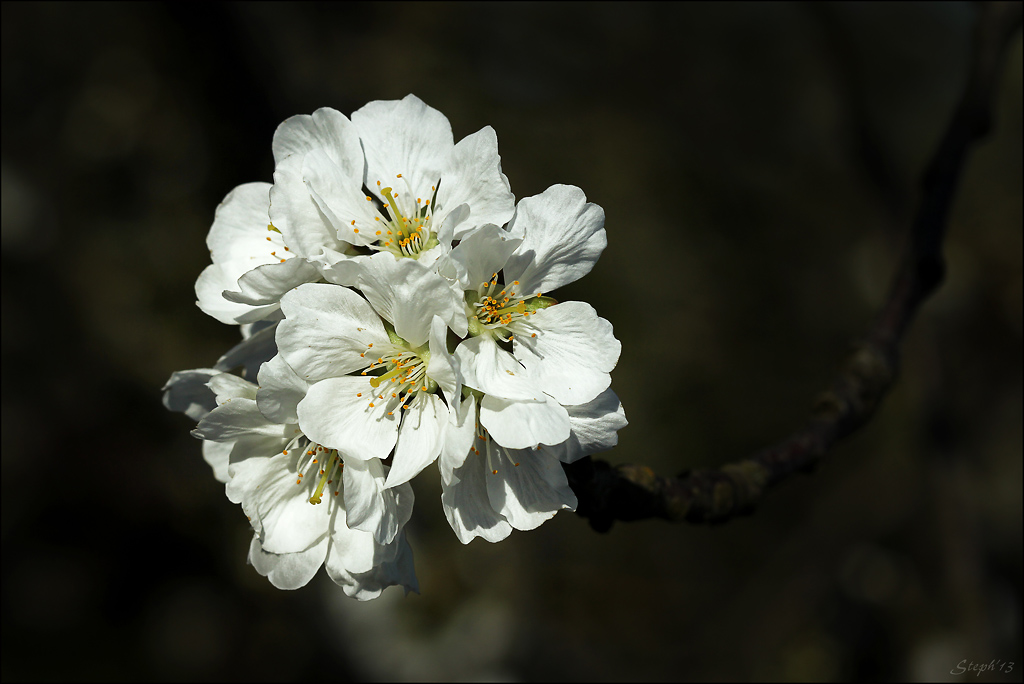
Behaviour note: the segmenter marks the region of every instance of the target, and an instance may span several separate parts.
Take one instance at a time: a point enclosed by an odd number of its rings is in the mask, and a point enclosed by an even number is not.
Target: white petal
[[[481,537],[491,542],[501,541],[511,534],[512,527],[501,514],[494,510],[488,496],[486,478],[490,475],[485,471],[486,465],[484,456],[470,452],[461,468],[456,469],[449,480],[442,478],[442,503],[449,523],[461,542],[466,545],[476,537]]]
[[[604,227],[604,211],[600,206],[587,202],[583,191],[573,186],[554,185],[541,194],[521,200],[509,228],[511,233],[524,235],[524,241],[506,263],[504,275],[507,282],[519,279],[523,292],[549,292],[583,277],[591,270],[607,243]]]
[[[329,543],[326,536],[317,544],[299,553],[275,554],[263,551],[257,534],[250,545],[249,560],[258,573],[268,578],[272,585],[279,589],[288,590],[296,589],[306,585],[312,578],[323,563]]]
[[[266,419],[258,409],[255,400],[242,398],[232,399],[217,407],[201,420],[192,433],[196,438],[218,441],[229,441],[245,437],[260,435],[273,438],[286,439],[286,426],[274,423]]]
[[[230,301],[255,306],[264,306],[278,303],[284,293],[303,283],[316,281],[321,277],[316,267],[301,257],[291,257],[272,263],[259,266],[243,274],[237,281],[237,291],[224,291],[224,298]]]
[[[262,306],[256,306],[230,301],[224,297],[224,292],[236,289],[240,267],[235,262],[224,264],[211,264],[202,271],[196,281],[195,290],[197,297],[197,306],[205,313],[226,324],[249,323],[264,319],[278,309],[278,303]]]
[[[367,187],[376,192],[376,181],[381,181],[383,186],[391,186],[398,192],[429,199],[432,195],[431,186],[436,186],[447,158],[454,146],[450,124],[444,115],[424,103],[412,94],[399,101],[373,101],[352,114],[352,121],[359,133],[362,142],[367,164],[364,180]]]
[[[351,289],[329,284],[305,284],[286,294],[282,299],[282,308],[287,318],[278,325],[277,342],[281,354],[300,377],[310,382],[341,375],[368,367],[369,361],[362,355],[374,344],[389,344],[389,338],[379,318],[368,303]]]
[[[402,421],[391,469],[384,486],[389,488],[408,482],[437,458],[441,450],[446,425],[449,417],[447,407],[438,395],[426,395],[419,393],[412,401],[409,409],[403,412]]]
[[[437,237],[439,244],[449,250],[454,239],[455,226],[470,225],[467,220],[471,211],[469,204],[462,203],[449,210],[446,208],[443,217],[439,207],[434,216],[439,217],[434,220],[433,226],[437,229]],[[440,228],[436,228],[439,224]]]
[[[347,287],[357,287],[360,275],[363,269],[363,263],[371,258],[369,255],[355,254],[357,255],[341,255],[341,258],[334,258],[339,255],[332,255],[330,264],[321,267],[322,276],[326,282]]]
[[[513,354],[530,373],[541,389],[564,405],[576,405],[589,401],[609,387],[611,380],[609,373],[615,366],[621,350],[620,342],[614,337],[611,323],[598,316],[592,306],[583,302],[566,302],[537,311],[528,317],[515,322],[509,326],[513,333]]]
[[[371,386],[369,376],[344,376],[324,380],[312,385],[297,408],[299,424],[304,434],[314,441],[329,448],[337,449],[347,457],[364,460],[387,457],[396,443],[399,425],[398,400],[379,398],[382,391]]]
[[[216,397],[217,405],[225,404],[228,400],[237,398],[256,399],[257,386],[253,383],[235,375],[221,372],[211,377],[207,384]]]
[[[392,559],[378,563],[369,572],[354,574],[349,572],[339,563],[334,563],[330,551],[325,564],[329,575],[335,582],[341,586],[347,595],[361,601],[369,600],[377,597],[387,586],[402,585],[407,593],[411,591],[418,592],[418,584],[414,570],[412,551],[403,532],[392,543],[395,547]]]
[[[259,182],[241,185],[233,189],[216,209],[214,221],[206,240],[214,264],[244,259],[251,264],[250,268],[269,262],[273,259],[267,246],[271,184]]]
[[[346,116],[334,109],[325,107],[315,111],[312,116],[304,115],[293,116],[283,122],[275,132],[273,143],[275,163],[279,164],[292,155],[302,156],[314,150],[322,150],[347,175],[361,184],[364,171],[364,161],[358,134]]]
[[[185,413],[189,417],[198,422],[217,405],[214,393],[207,385],[209,379],[221,371],[214,369],[195,369],[174,372],[163,387],[163,404],[168,410]]]
[[[254,381],[259,373],[259,367],[272,358],[278,351],[278,343],[273,339],[277,331],[280,318],[263,320],[249,326],[240,326],[240,330],[245,333],[248,329],[251,333],[240,342],[229,349],[219,358],[213,368],[219,371],[231,371],[242,366],[242,377]],[[281,308],[275,311],[275,316],[282,316]]]
[[[303,179],[303,160],[305,155],[295,154],[277,163],[274,173],[274,185],[271,190],[269,214],[272,224],[281,231],[286,244],[297,256],[320,262],[326,249],[341,253],[346,252],[347,244],[339,240],[332,223],[322,214]]]
[[[457,407],[461,398],[462,388],[462,378],[459,368],[459,362],[447,349],[447,328],[444,321],[438,316],[432,319],[429,343],[430,358],[428,363],[426,372],[428,377],[438,383],[449,405]]]
[[[493,274],[501,270],[508,259],[521,243],[522,239],[495,225],[484,225],[467,235],[451,252],[449,258],[456,268],[456,273],[463,290],[476,289],[480,284],[491,280]]]
[[[483,334],[464,340],[457,348],[454,355],[458,361],[465,385],[492,395],[510,399],[537,401],[542,402],[546,400],[539,388],[528,375],[527,371],[515,358],[512,354],[500,348],[492,336]]]
[[[552,448],[558,459],[570,464],[584,456],[608,450],[615,446],[618,441],[617,431],[628,425],[621,402],[612,390],[608,388],[588,404],[566,407],[569,416],[572,434],[565,443]]]
[[[436,314],[457,332],[466,330],[464,303],[452,290],[446,281],[430,268],[413,259],[405,258],[399,259],[389,252],[381,252],[362,262],[359,284],[360,289],[379,314],[394,325],[396,333],[415,348],[427,343],[432,319]]]
[[[436,273],[439,259],[447,254],[451,250],[450,239],[445,244],[443,236],[439,233],[437,237],[440,243],[425,251],[421,251],[416,258],[419,263],[429,268]],[[466,332],[464,328],[461,333],[456,333],[464,336]],[[460,298],[462,293],[459,293]]]
[[[231,370],[239,366],[243,366],[243,376],[248,379],[256,379],[261,364],[270,360],[277,352],[275,337],[277,321],[262,321],[252,326],[248,326],[254,332],[218,359],[215,368],[224,371]],[[244,331],[247,326],[241,326]]]
[[[262,527],[261,543],[264,550],[271,553],[296,553],[307,549],[320,541],[329,532],[331,507],[325,503],[314,505],[309,502],[309,483],[298,483],[294,467],[296,454],[279,454],[266,462],[259,484],[250,496]]]
[[[386,544],[392,541],[411,516],[414,498],[411,487],[407,484],[389,489],[385,488],[385,472],[379,459],[364,461],[356,459],[346,459],[344,470],[344,501],[347,512],[346,522],[349,527],[371,533],[379,543]]]
[[[303,161],[302,175],[312,198],[321,212],[330,222],[341,240],[358,245],[367,245],[376,241],[375,232],[383,228],[376,207],[362,189],[362,180],[349,177],[320,149],[307,154]]]
[[[270,229],[269,206],[271,185],[264,183],[252,183],[236,187],[217,208],[215,219],[207,238],[213,264],[202,272],[196,284],[197,303],[203,311],[223,322],[232,323],[245,323],[262,319],[276,308],[276,300],[282,290],[271,297],[266,294],[259,296],[250,291],[249,281],[265,288],[266,284],[259,274],[248,277],[244,291],[247,296],[241,299],[225,296],[225,292],[234,292],[239,289],[238,281],[254,270],[272,264],[278,264],[281,259],[293,256],[285,247],[282,237]],[[304,262],[296,262],[288,271],[302,271]]]
[[[226,483],[225,492],[230,502],[243,504],[243,510],[255,526],[259,526],[258,513],[255,506],[253,495],[256,489],[262,482],[267,462],[275,456],[281,453],[280,448],[276,452],[249,448],[247,440],[239,440],[232,446],[229,460],[228,473],[231,479]]]
[[[258,374],[259,389],[256,396],[257,405],[260,411],[270,420],[277,423],[298,423],[297,404],[304,396],[310,384],[299,377],[284,360],[282,356],[278,355],[262,366]]]
[[[567,412],[558,402],[549,398],[543,402],[527,402],[507,400],[486,394],[481,402],[480,421],[497,443],[509,448],[523,448],[535,446],[539,444],[558,444],[568,439],[570,432],[570,425]]]
[[[578,501],[570,488],[559,461],[536,450],[508,450],[507,455],[503,449],[492,447],[488,454],[487,492],[491,505],[502,514],[515,529],[524,530],[534,529],[563,509],[575,510]]]
[[[229,458],[232,448],[232,444],[228,443],[209,441],[204,441],[202,445],[202,451],[204,460],[210,465],[214,472],[215,479],[223,483],[227,483],[231,478],[229,472]]]
[[[378,562],[383,562],[383,558],[377,558],[386,547],[378,544],[371,533],[347,527],[345,509],[338,506],[333,515],[331,530],[331,542],[326,563],[329,573],[333,578],[332,568],[341,569],[350,574],[369,572]]]
[[[437,193],[437,206],[434,217],[443,220],[447,212],[462,204],[468,205],[470,211],[461,221],[445,228],[454,231],[454,239],[460,239],[473,228],[489,223],[503,226],[512,217],[515,205],[514,197],[501,170],[496,135],[492,127],[487,126],[457,143],[445,163]]]
[[[229,458],[229,474],[235,477],[235,467],[241,463],[248,460],[268,458],[283,453],[289,435],[286,434],[284,438],[278,437],[270,437],[262,435],[255,435],[240,438],[234,441]],[[285,434],[289,432],[287,428],[294,428],[294,426],[283,426]]]
[[[443,482],[450,482],[453,470],[462,466],[470,452],[476,438],[476,426],[477,414],[476,397],[471,395],[461,403],[456,411],[449,410],[449,421],[445,428],[444,437],[441,453],[438,459],[438,466],[441,473]]]

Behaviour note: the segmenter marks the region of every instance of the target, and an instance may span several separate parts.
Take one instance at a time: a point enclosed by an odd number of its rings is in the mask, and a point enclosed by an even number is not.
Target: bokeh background
[[[2,676],[4,680],[106,679],[875,680],[1022,681],[1022,53],[1018,33],[1000,86],[995,130],[970,159],[954,206],[947,244],[949,278],[912,324],[901,379],[871,424],[834,450],[815,472],[780,486],[752,516],[711,528],[646,521],[598,534],[571,512],[496,545],[457,542],[442,513],[436,469],[416,478],[417,509],[409,528],[422,594],[405,597],[397,587],[365,605],[349,599],[322,573],[304,590],[281,593],[245,564],[249,527],[204,464],[188,418],[163,410],[159,389],[173,370],[209,366],[239,335],[195,308],[193,282],[208,260],[204,239],[218,201],[238,183],[272,180],[271,138],[282,119],[328,105],[348,114],[369,101],[416,94],[449,117],[457,140],[489,124],[497,130],[504,169],[518,198],[558,183],[576,184],[607,211],[608,248],[592,273],[555,296],[588,300],[613,324],[624,349],[612,381],[631,419],[609,461],[646,463],[663,474],[724,463],[773,442],[798,425],[882,300],[913,209],[919,175],[949,118],[965,78],[975,7],[968,4],[230,4],[2,4]],[[1013,672],[952,676],[959,662],[1013,662]]]

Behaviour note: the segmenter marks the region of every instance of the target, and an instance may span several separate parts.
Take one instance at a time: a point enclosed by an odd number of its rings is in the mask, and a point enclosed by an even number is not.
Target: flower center
[[[370,249],[377,251],[391,251],[396,257],[414,258],[438,244],[436,233],[432,228],[432,215],[431,198],[416,197],[413,202],[414,193],[404,180],[402,174],[397,174],[396,179],[403,181],[405,188],[401,194],[390,186],[382,186],[381,180],[377,181],[378,192],[385,200],[381,209],[376,210],[372,226],[358,226],[356,220],[350,221],[355,233],[365,236],[369,235],[375,242],[369,245]],[[436,186],[431,186],[432,196],[436,191]],[[373,202],[373,197],[367,196],[367,201]]]
[[[344,465],[338,452],[313,442],[300,433],[292,439],[282,453],[286,455],[293,451],[300,451],[297,457],[296,467],[297,473],[296,485],[302,485],[305,477],[312,473],[315,479],[319,476],[318,484],[308,500],[311,505],[320,504],[326,488],[337,480],[339,484],[329,489],[334,496],[339,496],[341,488],[339,479]]]
[[[466,291],[466,308],[469,321],[469,335],[474,336],[489,332],[507,343],[512,337],[512,333],[505,329],[515,322],[525,323],[527,318],[538,310],[558,303],[552,298],[543,296],[541,292],[531,293],[523,293],[519,291],[519,280],[508,286],[498,283],[498,274],[494,273],[490,281],[481,283],[475,292]],[[535,337],[537,333],[530,333]]]
[[[393,343],[388,347],[382,350],[376,360],[371,363],[360,375],[367,375],[375,369],[384,369],[384,373],[370,378],[370,385],[376,392],[369,393],[368,401],[371,408],[375,407],[378,402],[385,402],[390,416],[400,408],[406,411],[421,392],[431,393],[437,390],[438,384],[427,376],[426,371],[430,356],[429,350],[425,347],[417,350],[411,350],[400,344]],[[374,345],[370,343],[366,352],[360,354],[364,357],[370,352]],[[361,391],[357,396],[362,397]]]

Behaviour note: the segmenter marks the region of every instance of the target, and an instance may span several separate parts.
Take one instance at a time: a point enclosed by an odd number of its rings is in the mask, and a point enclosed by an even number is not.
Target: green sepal
[[[389,339],[393,344],[401,346],[407,349],[410,348],[408,342],[399,336],[396,333],[392,324],[387,321],[382,319],[381,321],[389,337]]]
[[[558,303],[558,301],[552,297],[544,296],[535,296],[523,302],[527,311],[533,311],[550,307]]]

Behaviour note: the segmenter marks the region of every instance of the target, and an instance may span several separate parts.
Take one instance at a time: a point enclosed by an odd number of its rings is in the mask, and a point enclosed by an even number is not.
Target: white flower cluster
[[[410,480],[436,460],[441,477],[443,506],[452,529],[464,544],[479,536],[495,543],[516,530],[530,530],[577,502],[560,464],[612,447],[626,422],[620,402],[608,385],[621,349],[610,324],[585,302],[558,302],[546,294],[589,273],[606,244],[603,211],[574,186],[558,185],[516,204],[500,165],[495,133],[489,126],[455,144],[448,119],[411,94],[400,101],[373,101],[348,117],[328,107],[284,121],[274,135],[275,182],[237,186],[218,207],[207,241],[213,259],[195,283],[199,308],[224,323],[240,325],[243,340],[212,368],[175,372],[165,387],[164,404],[199,421],[193,435],[203,440],[203,454],[232,502],[240,503],[255,532],[248,561],[278,588],[303,587],[322,565],[348,595],[369,600],[394,583],[417,591],[411,551],[403,529],[414,508]]]

